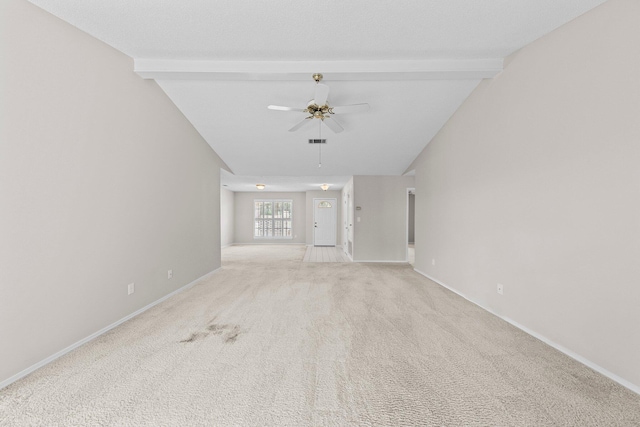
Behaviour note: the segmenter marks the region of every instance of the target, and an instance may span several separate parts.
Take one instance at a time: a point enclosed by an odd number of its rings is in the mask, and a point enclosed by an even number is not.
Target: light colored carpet
[[[0,425],[95,426],[225,426],[248,425],[295,426],[559,426],[640,426],[640,397],[587,368],[412,271],[409,264],[303,263],[304,246],[234,246],[223,250],[223,269],[208,279],[43,368],[0,392]]]

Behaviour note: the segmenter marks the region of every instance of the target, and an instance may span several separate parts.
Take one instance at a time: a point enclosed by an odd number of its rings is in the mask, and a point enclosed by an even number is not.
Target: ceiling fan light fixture
[[[369,109],[369,105],[365,103],[340,106],[330,106],[328,100],[329,90],[329,86],[320,83],[323,77],[321,73],[316,73],[312,76],[316,84],[314,98],[308,102],[306,108],[300,108],[272,105],[268,105],[268,109],[272,110],[301,112],[308,115],[297,124],[288,130],[292,132],[297,130],[314,119],[318,119],[335,133],[340,133],[345,129],[332,116],[337,113],[351,113],[365,111]],[[332,119],[327,121],[326,119]]]
[[[329,189],[330,185],[325,183],[323,184],[321,184],[320,187],[323,191],[327,191]]]
[[[256,188],[259,190],[264,190],[266,186],[265,184],[256,184]]]

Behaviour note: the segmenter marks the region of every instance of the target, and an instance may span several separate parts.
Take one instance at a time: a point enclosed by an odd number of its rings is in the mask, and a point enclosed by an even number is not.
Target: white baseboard
[[[352,259],[353,262],[370,263],[408,263],[408,260],[361,260],[354,260]]]
[[[277,238],[276,241],[257,242],[235,243],[234,243],[230,246],[242,246],[263,245],[294,245],[307,246],[307,244],[305,243],[287,242],[279,242]]]
[[[414,268],[415,271],[443,287],[451,291],[488,312],[507,322],[526,333],[536,338],[566,355],[588,367],[618,383],[628,389],[640,395],[640,386],[634,384],[620,377],[615,374],[572,351],[563,346],[556,343],[544,336],[518,323],[511,319],[496,313],[492,310],[480,304],[469,298],[455,289],[419,270]]]
[[[116,327],[153,307],[158,304],[193,286],[202,280],[207,278],[212,275],[220,269],[219,267],[184,286],[172,292],[149,304],[128,315],[90,335],[46,358],[8,378],[0,383],[0,390],[40,368],[52,362],[62,356],[83,345]]]

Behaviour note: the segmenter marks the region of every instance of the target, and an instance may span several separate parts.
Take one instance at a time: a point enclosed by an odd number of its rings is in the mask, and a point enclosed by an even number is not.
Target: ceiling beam
[[[140,59],[134,59],[134,71],[145,79],[168,80],[237,80],[241,81],[308,80],[313,73],[322,73],[327,80],[367,81],[390,80],[471,80],[491,78],[503,70],[503,58],[467,59],[412,60],[384,61],[229,61]]]

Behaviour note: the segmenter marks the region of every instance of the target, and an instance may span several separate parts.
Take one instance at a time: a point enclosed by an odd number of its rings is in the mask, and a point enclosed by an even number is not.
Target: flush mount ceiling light
[[[327,191],[330,186],[329,185],[329,184],[324,183],[326,184],[321,184],[320,187],[323,191]]]
[[[264,190],[266,186],[265,184],[256,184],[256,188],[259,190]]]

